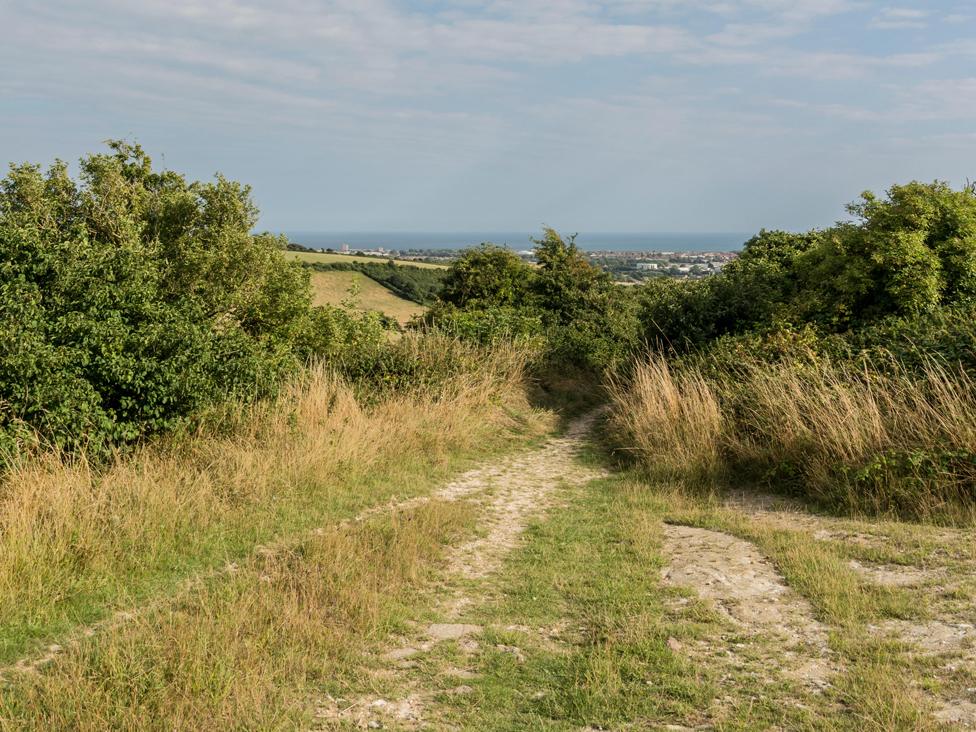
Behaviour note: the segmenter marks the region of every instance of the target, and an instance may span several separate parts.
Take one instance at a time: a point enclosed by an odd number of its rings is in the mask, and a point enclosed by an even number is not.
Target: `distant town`
[[[616,280],[625,283],[637,283],[656,277],[667,277],[693,279],[702,278],[721,271],[728,263],[736,258],[738,253],[733,251],[695,252],[648,251],[591,251],[586,253],[591,262],[611,273]],[[291,245],[296,249],[407,261],[449,264],[461,255],[463,249],[388,249],[381,247],[370,249],[355,248],[343,243],[338,248],[314,249],[297,245]],[[530,263],[535,261],[534,252],[529,249],[515,251],[519,256]]]

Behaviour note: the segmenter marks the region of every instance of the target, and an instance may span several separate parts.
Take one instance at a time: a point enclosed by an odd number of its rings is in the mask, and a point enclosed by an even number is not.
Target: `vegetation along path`
[[[427,495],[371,508],[350,521],[313,531],[308,542],[259,554],[169,605],[159,602],[124,624],[112,625],[11,679],[0,705],[0,729],[62,728],[196,729],[202,723],[245,729],[589,730],[606,729],[966,729],[976,724],[976,637],[973,605],[976,553],[969,532],[882,521],[855,521],[817,515],[780,499],[749,493],[705,495],[607,466],[589,436],[600,415],[591,413],[542,445],[482,464]]]
[[[599,467],[584,440],[589,418],[539,451],[470,472],[441,492],[441,497],[474,500],[480,535],[451,548],[434,581],[424,588],[404,624],[370,651],[357,684],[315,699],[313,729],[856,729],[967,729],[974,725],[973,573],[976,563],[970,534],[878,520],[863,522],[821,516],[775,498],[749,493],[703,496]]]

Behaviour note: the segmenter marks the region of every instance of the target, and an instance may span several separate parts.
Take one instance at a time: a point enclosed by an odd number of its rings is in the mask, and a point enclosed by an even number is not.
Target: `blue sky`
[[[537,230],[542,223],[574,231],[752,231],[762,226],[800,229],[831,224],[861,190],[913,179],[945,179],[957,185],[976,174],[976,5],[970,0],[889,3],[866,0],[466,0],[140,0],[40,1],[0,0],[0,160],[9,161],[75,159],[113,136],[139,140],[161,164],[207,179],[217,171],[253,185],[264,227],[276,230]]]

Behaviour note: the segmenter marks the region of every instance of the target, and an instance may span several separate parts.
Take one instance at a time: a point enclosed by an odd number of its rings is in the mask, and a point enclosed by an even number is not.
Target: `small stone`
[[[384,658],[394,661],[404,660],[412,657],[418,654],[419,652],[416,648],[409,647],[405,648],[395,649],[384,654]]]
[[[667,638],[667,645],[670,650],[675,653],[679,652],[682,648],[682,644],[676,639],[672,637]]]
[[[525,660],[525,656],[521,649],[515,646],[500,645],[496,645],[496,649],[504,653],[514,656],[518,663],[523,663]]]
[[[427,627],[427,634],[432,638],[439,641],[454,640],[460,639],[466,636],[480,633],[482,629],[481,626],[466,624],[433,624]]]

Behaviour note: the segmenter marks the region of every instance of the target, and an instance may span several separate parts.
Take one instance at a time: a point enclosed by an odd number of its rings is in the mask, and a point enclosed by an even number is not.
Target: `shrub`
[[[467,252],[449,269],[439,305],[432,309],[425,322],[461,337],[484,343],[507,339],[546,339],[545,370],[550,373],[560,368],[580,369],[594,373],[602,373],[625,363],[638,340],[635,301],[627,290],[614,284],[609,275],[591,264],[575,244],[574,238],[564,239],[555,230],[546,228],[542,239],[535,241],[539,268],[532,269],[510,250],[487,244]]]
[[[507,341],[535,341],[543,337],[545,331],[542,316],[538,311],[527,307],[520,308],[500,306],[461,309],[449,304],[443,303],[431,309],[426,316],[425,323],[455,337],[481,344],[489,344]]]
[[[929,184],[915,182],[890,188],[883,199],[867,192],[847,209],[856,219],[825,230],[800,234],[764,230],[747,242],[740,256],[720,274],[691,284],[655,280],[640,288],[642,330],[645,339],[678,352],[701,347],[722,336],[789,327],[816,326],[822,333],[843,333],[870,327],[887,320],[923,318],[943,308],[972,307],[976,293],[976,189],[970,186],[958,191],[940,182]]]
[[[113,141],[110,152],[82,159],[80,182],[70,179],[65,163],[55,163],[46,174],[34,165],[13,166],[0,185],[0,436],[0,448],[13,449],[31,436],[70,450],[85,446],[93,453],[171,429],[209,403],[230,398],[246,399],[273,392],[279,382],[299,364],[302,357],[336,349],[324,325],[337,323],[337,314],[312,311],[306,271],[282,258],[283,239],[251,234],[257,215],[248,188],[218,176],[213,183],[189,182],[175,172],[157,172],[140,147]]]
[[[486,243],[476,248],[469,249],[451,265],[444,280],[440,296],[443,301],[461,308],[514,307],[524,305],[534,274],[530,267],[517,255],[509,249]]]

